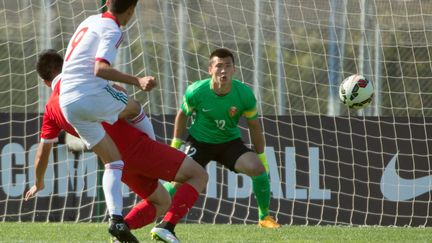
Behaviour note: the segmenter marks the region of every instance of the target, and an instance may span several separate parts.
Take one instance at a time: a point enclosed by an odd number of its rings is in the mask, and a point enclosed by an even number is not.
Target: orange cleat
[[[275,221],[273,217],[269,216],[266,216],[264,219],[259,221],[258,225],[262,228],[277,228],[281,227],[281,225]]]

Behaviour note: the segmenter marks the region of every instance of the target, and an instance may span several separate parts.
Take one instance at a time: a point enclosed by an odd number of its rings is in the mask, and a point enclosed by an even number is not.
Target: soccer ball
[[[343,80],[339,88],[339,97],[342,103],[353,109],[360,109],[365,108],[371,103],[374,93],[374,87],[372,81],[368,80],[363,76],[358,74],[354,74]]]

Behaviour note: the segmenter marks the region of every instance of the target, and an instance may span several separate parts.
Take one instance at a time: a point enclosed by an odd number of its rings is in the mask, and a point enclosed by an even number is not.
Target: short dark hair
[[[52,81],[58,73],[61,73],[63,64],[63,59],[61,55],[57,53],[57,51],[53,49],[48,49],[43,51],[39,54],[38,59],[36,63],[36,69],[38,74],[42,79]]]
[[[125,12],[128,8],[132,6],[136,6],[138,0],[110,0],[109,8],[110,12],[117,14],[120,14]]]
[[[209,58],[209,62],[211,65],[212,58],[216,56],[217,57],[222,58],[231,57],[234,65],[235,63],[234,57],[231,51],[225,48],[217,48],[219,49],[215,49],[211,54]]]

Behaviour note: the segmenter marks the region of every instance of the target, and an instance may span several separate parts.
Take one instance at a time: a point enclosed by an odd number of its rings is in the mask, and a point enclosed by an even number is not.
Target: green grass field
[[[254,225],[222,225],[200,224],[179,224],[176,229],[176,233],[182,243],[200,243],[249,242],[323,242],[432,242],[432,228],[373,227],[322,226],[285,226],[280,229],[261,229]],[[0,223],[0,242],[109,242],[106,223]],[[134,231],[134,232],[141,242],[156,242],[150,240],[149,232],[153,225]]]

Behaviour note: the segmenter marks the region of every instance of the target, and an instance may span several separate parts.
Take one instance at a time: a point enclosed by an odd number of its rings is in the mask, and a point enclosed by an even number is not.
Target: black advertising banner
[[[432,180],[432,118],[412,117],[365,117],[289,116],[265,116],[262,120],[266,138],[266,156],[269,164],[272,196],[270,209],[281,224],[318,224],[432,226],[429,214],[432,210],[431,200]],[[37,198],[24,203],[22,196],[33,179],[33,161],[38,140],[40,117],[36,115],[12,114],[0,114],[0,199],[1,221],[60,220],[93,220],[103,218],[104,213],[103,198],[98,189],[97,160],[91,153],[75,154],[69,153],[63,144],[55,149],[51,159],[53,165],[47,171],[48,182],[46,190],[38,194]],[[185,219],[189,222],[228,223],[256,223],[257,217],[256,203],[252,192],[250,179],[243,175],[235,175],[213,162],[208,165],[209,181],[207,188]],[[152,121],[158,138],[168,138],[163,142],[169,142],[172,134],[174,116],[152,116]],[[125,204],[129,209],[138,199],[126,189]],[[247,130],[242,129],[244,140],[248,143]]]

